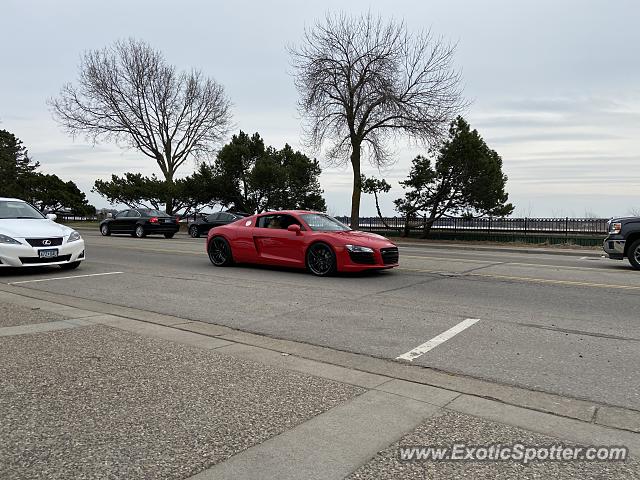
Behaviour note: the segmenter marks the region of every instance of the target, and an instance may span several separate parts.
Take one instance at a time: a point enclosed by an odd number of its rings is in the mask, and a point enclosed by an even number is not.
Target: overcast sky
[[[89,192],[94,180],[127,171],[160,172],[150,159],[107,143],[93,147],[81,138],[71,139],[53,121],[45,99],[56,94],[65,82],[76,80],[80,54],[87,49],[100,48],[126,36],[142,39],[164,52],[167,60],[181,69],[198,68],[224,85],[233,103],[234,125],[247,132],[259,132],[268,144],[279,147],[287,143],[301,149],[301,125],[296,109],[297,93],[292,82],[286,45],[299,43],[304,29],[328,11],[370,12],[405,20],[410,30],[428,29],[458,44],[455,60],[464,77],[465,95],[473,102],[464,116],[503,158],[511,201],[516,205],[516,216],[579,216],[594,214],[604,217],[627,213],[640,206],[640,4],[637,0],[598,1],[572,0],[500,1],[496,0],[332,1],[273,1],[57,0],[2,0],[0,38],[0,127],[19,136],[44,170],[75,181],[98,207],[108,206],[104,199]],[[384,214],[394,215],[392,200],[403,193],[396,182],[406,177],[412,158],[422,150],[400,142],[395,147],[396,164],[381,173],[367,166],[365,173],[384,177],[395,186],[382,200]],[[321,180],[331,214],[349,213],[351,170],[325,168]],[[372,199],[364,199],[362,215],[375,215]]]

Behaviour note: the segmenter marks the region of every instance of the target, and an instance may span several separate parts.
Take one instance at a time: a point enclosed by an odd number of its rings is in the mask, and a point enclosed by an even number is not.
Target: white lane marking
[[[478,322],[481,319],[474,319],[470,318],[464,320],[448,330],[402,355],[395,358],[398,360],[403,360],[412,361],[448,340]]]
[[[101,273],[80,275],[63,277],[57,277],[40,279],[21,281],[13,282],[9,282],[8,285],[15,285],[20,284],[41,282],[48,281],[60,280],[89,277],[110,275],[121,274],[125,272],[107,272],[105,273]]]

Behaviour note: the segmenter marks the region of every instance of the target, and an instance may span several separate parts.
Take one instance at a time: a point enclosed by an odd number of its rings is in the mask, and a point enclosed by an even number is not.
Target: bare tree
[[[446,131],[450,122],[465,107],[461,98],[460,75],[451,68],[455,47],[426,32],[411,35],[403,22],[387,21],[369,14],[356,17],[328,14],[324,21],[305,31],[302,46],[290,48],[295,76],[295,83],[300,95],[299,108],[305,120],[305,136],[311,146],[319,150],[326,141],[331,142],[327,152],[330,161],[335,164],[351,162],[353,170],[353,187],[351,217],[351,226],[357,229],[361,192],[361,157],[364,149],[372,164],[377,167],[390,163],[388,141],[396,135],[404,134],[415,140],[432,144]]]
[[[94,143],[102,139],[136,149],[157,162],[167,183],[173,183],[176,172],[189,158],[211,150],[227,133],[230,120],[230,104],[222,86],[198,71],[180,72],[166,62],[162,54],[143,41],[129,39],[104,49],[85,52],[82,57],[77,87],[69,83],[63,86],[59,96],[49,101],[55,118],[72,136],[83,135]],[[173,213],[173,200],[169,194],[166,203],[167,212]]]

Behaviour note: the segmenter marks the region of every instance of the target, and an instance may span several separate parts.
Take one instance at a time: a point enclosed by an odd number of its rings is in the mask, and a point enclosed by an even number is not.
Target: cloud
[[[525,97],[506,99],[500,102],[496,102],[495,107],[514,112],[525,112],[558,113],[562,114],[570,112],[616,111],[622,106],[618,101],[611,98],[601,97],[573,96],[565,96],[563,97]]]
[[[474,115],[477,125],[486,128],[506,128],[510,129],[517,128],[559,127],[572,128],[590,126],[602,130],[633,124],[640,126],[640,98],[631,94],[622,101],[617,97],[590,97],[580,96],[551,98],[541,97],[529,97],[513,98],[485,105],[481,111]]]
[[[487,136],[487,140],[496,145],[513,144],[518,144],[534,142],[568,142],[588,140],[590,141],[609,140],[619,139],[624,137],[612,133],[600,132],[595,133],[591,132],[573,132],[551,131],[541,131],[537,133],[515,134],[500,136]]]

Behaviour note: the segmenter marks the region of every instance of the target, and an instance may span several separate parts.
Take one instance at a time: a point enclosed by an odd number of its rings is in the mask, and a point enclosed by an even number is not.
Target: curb
[[[374,390],[389,381],[404,382],[403,389],[429,391],[429,396],[463,397],[501,409],[514,409],[529,412],[537,419],[524,427],[534,431],[541,415],[548,420],[549,430],[555,422],[572,422],[593,429],[602,429],[632,438],[640,453],[640,411],[616,406],[503,384],[445,372],[401,362],[245,332],[225,326],[167,315],[58,294],[2,284],[0,288],[0,299],[71,316],[98,320],[102,317],[113,319],[106,323],[116,327],[127,322],[135,324],[132,331],[147,332],[163,331],[162,338],[201,346],[212,343],[210,347],[225,353],[284,368],[303,372]],[[414,395],[406,394],[413,399],[422,400]]]

